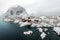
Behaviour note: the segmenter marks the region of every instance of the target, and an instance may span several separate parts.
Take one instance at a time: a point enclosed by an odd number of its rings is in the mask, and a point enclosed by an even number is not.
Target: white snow
[[[51,27],[51,25],[44,22],[40,23],[41,26],[47,27]]]
[[[20,21],[19,24],[20,25],[24,22]]]
[[[23,32],[23,34],[28,35],[32,34],[33,32],[31,30]]]
[[[20,26],[22,27],[27,25],[31,25],[31,23],[27,22],[23,22]]]
[[[57,26],[60,26],[60,23],[57,23]]]
[[[47,31],[49,29],[45,28],[44,31]]]
[[[11,20],[10,18],[5,18],[4,21],[9,22],[9,21],[13,21],[14,23],[18,23],[20,26],[21,27],[28,25],[31,25],[31,27],[44,27],[42,26],[47,27],[53,27],[58,26],[56,27],[60,26],[60,21],[59,23],[60,19],[59,21],[57,17],[57,19],[53,19],[56,17],[52,16],[53,17],[49,18],[45,16],[41,16],[40,18],[34,17],[33,19],[32,17],[29,19],[27,18],[29,17],[19,19],[18,17],[17,19],[11,18],[15,20]],[[27,21],[25,22],[22,21],[22,19],[26,19]],[[27,22],[29,21],[27,20],[31,20],[31,22]],[[37,22],[33,20],[38,20],[38,22]],[[59,16],[59,18],[60,18],[60,17]]]
[[[19,20],[15,20],[14,23],[19,23]]]
[[[38,25],[36,23],[32,23],[31,27],[36,27]]]
[[[41,19],[45,19],[47,17],[45,16],[40,16]]]
[[[57,19],[60,20],[60,17],[58,16],[57,15]]]
[[[41,28],[36,28],[40,31],[38,32],[43,32],[43,29]]]
[[[37,24],[36,28],[37,27],[42,27],[42,25],[41,24]]]
[[[60,34],[60,27],[54,27],[54,29],[59,36]]]
[[[14,20],[12,20],[7,18],[5,19],[4,20],[4,21],[9,22]]]
[[[46,36],[46,35],[44,32],[40,35],[43,40]]]

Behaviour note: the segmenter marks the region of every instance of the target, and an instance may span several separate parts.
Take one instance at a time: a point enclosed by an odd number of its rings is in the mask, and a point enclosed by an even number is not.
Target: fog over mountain
[[[59,16],[60,14],[60,0],[0,0],[0,15],[4,14],[8,9],[10,7],[15,5],[19,5],[25,8],[29,15],[33,15],[31,14],[35,15],[42,16]]]

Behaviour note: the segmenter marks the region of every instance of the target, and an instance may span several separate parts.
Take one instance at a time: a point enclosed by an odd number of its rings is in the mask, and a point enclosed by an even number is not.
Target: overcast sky
[[[60,15],[60,0],[0,0],[0,15],[1,15],[6,12],[9,7],[16,5],[20,5],[26,9],[29,14],[39,15],[40,17],[40,15],[44,16],[48,15],[46,16],[56,16]]]

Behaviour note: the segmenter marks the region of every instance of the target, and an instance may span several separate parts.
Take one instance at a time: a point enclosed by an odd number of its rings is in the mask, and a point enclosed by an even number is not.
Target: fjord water
[[[29,29],[28,30],[27,26],[23,27],[19,27],[19,25],[17,24],[15,24],[11,22],[6,22],[2,20],[4,19],[0,18],[0,40],[60,40],[60,39],[57,33],[51,29],[49,28],[48,27],[49,30],[45,32],[47,34],[45,38],[43,39],[41,39],[40,35],[42,34],[37,30],[36,29],[38,28],[32,28],[32,27]],[[33,31],[33,34],[29,35],[24,35],[23,32],[26,31],[27,31],[30,30]],[[49,31],[49,35],[48,33]]]

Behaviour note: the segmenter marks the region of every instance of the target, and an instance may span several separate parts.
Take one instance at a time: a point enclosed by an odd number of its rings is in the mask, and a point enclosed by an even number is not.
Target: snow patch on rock
[[[40,31],[38,32],[43,32],[43,29],[41,28],[36,28]]]
[[[23,34],[28,35],[32,34],[33,32],[31,30],[23,32]]]
[[[46,36],[46,35],[44,32],[40,35],[43,40]]]

